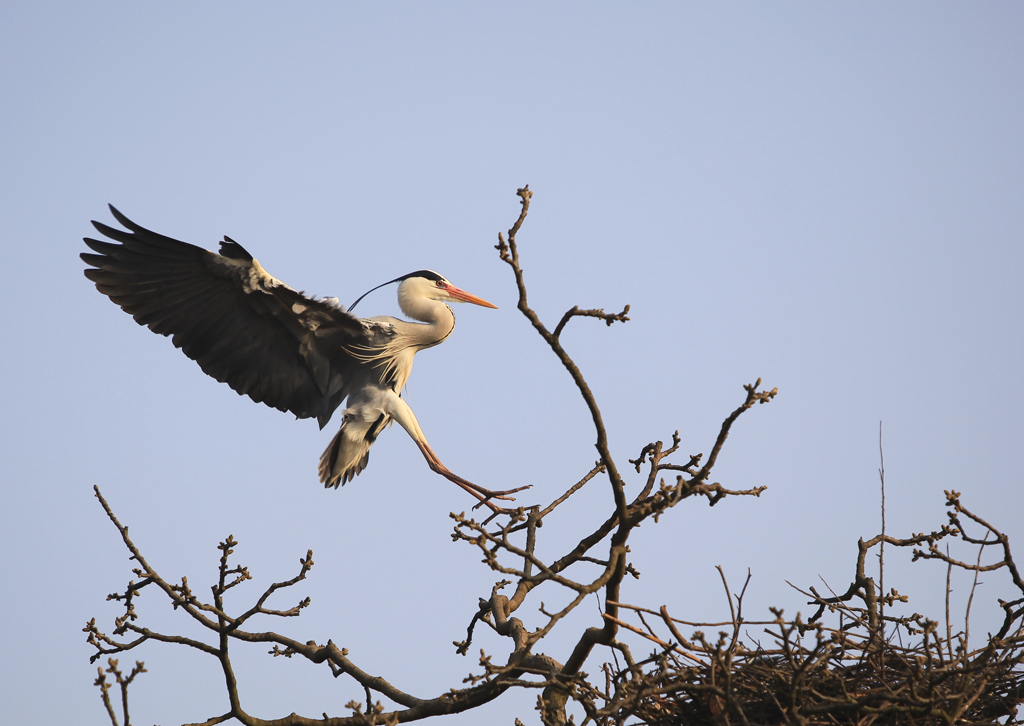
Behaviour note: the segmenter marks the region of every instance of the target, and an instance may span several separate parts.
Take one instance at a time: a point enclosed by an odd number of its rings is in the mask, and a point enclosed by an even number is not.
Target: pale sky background
[[[1021,487],[1024,350],[1024,5],[928,2],[888,3],[6,3],[0,10],[0,242],[3,252],[3,475],[0,719],[7,723],[105,723],[82,626],[95,615],[106,629],[120,610],[104,600],[132,577],[126,553],[91,493],[97,483],[154,566],[206,595],[215,573],[218,542],[231,533],[255,579],[231,601],[244,609],[269,582],[290,578],[308,547],[317,562],[307,583],[275,601],[284,609],[308,594],[314,602],[300,619],[267,624],[301,640],[336,641],[362,667],[423,698],[457,686],[477,661],[452,649],[495,579],[469,547],[451,543],[449,512],[469,508],[468,496],[428,471],[410,439],[396,426],[375,444],[368,470],[341,491],[325,491],[316,480],[316,460],[334,432],[242,399],[103,298],[83,276],[79,255],[92,218],[111,223],[108,201],[146,227],[211,249],[227,233],[291,286],[348,302],[380,282],[427,266],[501,308],[459,307],[458,329],[444,345],[419,355],[407,395],[436,451],[455,472],[494,489],[533,483],[520,502],[549,501],[588,470],[596,457],[587,412],[565,372],[516,310],[511,274],[492,248],[519,213],[515,189],[528,182],[536,197],[519,240],[533,305],[552,327],[568,307],[633,308],[627,326],[574,321],[563,336],[601,403],[621,469],[647,442],[680,432],[685,453],[708,451],[723,418],[743,399],[742,385],[759,377],[780,396],[740,419],[721,457],[715,478],[731,488],[769,486],[760,499],[688,504],[638,533],[631,548],[642,580],[628,582],[622,599],[699,620],[727,613],[715,565],[738,587],[751,568],[747,616],[810,610],[786,584],[848,586],[858,541],[879,530],[878,427],[883,420],[889,529],[896,536],[936,528],[944,521],[943,489],[960,489],[965,504],[1007,531],[1024,559]],[[200,721],[227,710],[216,662],[175,647],[152,645],[121,657],[150,669],[132,689],[133,720],[140,724]],[[245,708],[259,717],[339,715],[362,690],[320,668],[235,647]],[[559,554],[611,507],[601,480],[542,531],[548,556]],[[905,567],[893,552],[887,583],[914,597],[907,609],[941,616],[944,567],[927,563]],[[519,693],[451,724],[535,722],[532,693]],[[1004,576],[984,576],[973,634],[992,628],[994,598],[1014,596]],[[149,624],[194,632],[154,592],[138,602]],[[397,312],[392,288],[361,302],[363,315]],[[572,635],[598,620],[594,603],[567,627]],[[503,662],[507,645],[481,632],[478,643]],[[546,652],[564,662],[572,641],[554,638]],[[518,613],[530,627],[540,623],[536,602]]]

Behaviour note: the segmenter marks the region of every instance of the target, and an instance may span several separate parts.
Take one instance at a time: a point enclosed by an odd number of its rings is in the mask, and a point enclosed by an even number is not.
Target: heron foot
[[[498,506],[492,500],[514,501],[515,497],[511,495],[529,488],[530,484],[507,490],[490,490],[475,484],[456,475],[442,465],[437,468],[431,467],[435,471],[459,486],[478,500],[473,509],[485,506],[493,512],[492,516],[499,514],[511,514],[516,510]]]

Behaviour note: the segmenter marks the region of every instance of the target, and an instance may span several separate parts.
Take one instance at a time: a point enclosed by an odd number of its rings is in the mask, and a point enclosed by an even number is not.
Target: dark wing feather
[[[344,398],[355,361],[345,351],[346,347],[366,345],[366,330],[359,319],[334,303],[305,296],[270,276],[248,252],[230,238],[225,238],[219,254],[146,230],[110,206],[111,211],[126,231],[93,221],[96,230],[116,243],[86,238],[85,242],[94,252],[80,255],[89,266],[84,272],[98,290],[152,331],[167,336],[210,376],[229,385],[240,394],[301,418],[318,417],[321,428]]]

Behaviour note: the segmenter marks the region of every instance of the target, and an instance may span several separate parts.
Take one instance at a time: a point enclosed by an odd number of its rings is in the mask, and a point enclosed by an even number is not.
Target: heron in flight
[[[367,466],[370,447],[383,429],[396,420],[416,443],[431,469],[452,481],[495,510],[490,498],[510,499],[514,490],[492,492],[457,476],[444,466],[428,443],[412,409],[401,397],[417,352],[442,343],[455,328],[455,315],[446,302],[466,302],[493,309],[497,306],[456,287],[435,271],[418,270],[371,289],[398,282],[398,306],[415,323],[385,316],[359,319],[351,311],[363,296],[347,310],[334,298],[318,298],[299,292],[269,274],[240,244],[225,236],[218,254],[153,232],[138,225],[110,205],[112,214],[127,232],[93,220],[94,227],[113,242],[83,239],[94,252],[80,255],[89,266],[84,273],[103,294],[153,332],[167,336],[207,374],[256,402],[293,413],[297,418],[317,418],[321,429],[347,397],[341,427],[319,460],[319,476],[325,487],[337,487],[350,481]]]

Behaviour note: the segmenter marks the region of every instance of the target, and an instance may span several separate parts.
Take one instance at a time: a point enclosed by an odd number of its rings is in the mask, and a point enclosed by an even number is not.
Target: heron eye
[[[443,281],[439,280],[437,282],[436,280],[436,285],[438,288],[442,288],[446,286],[445,285]]]

